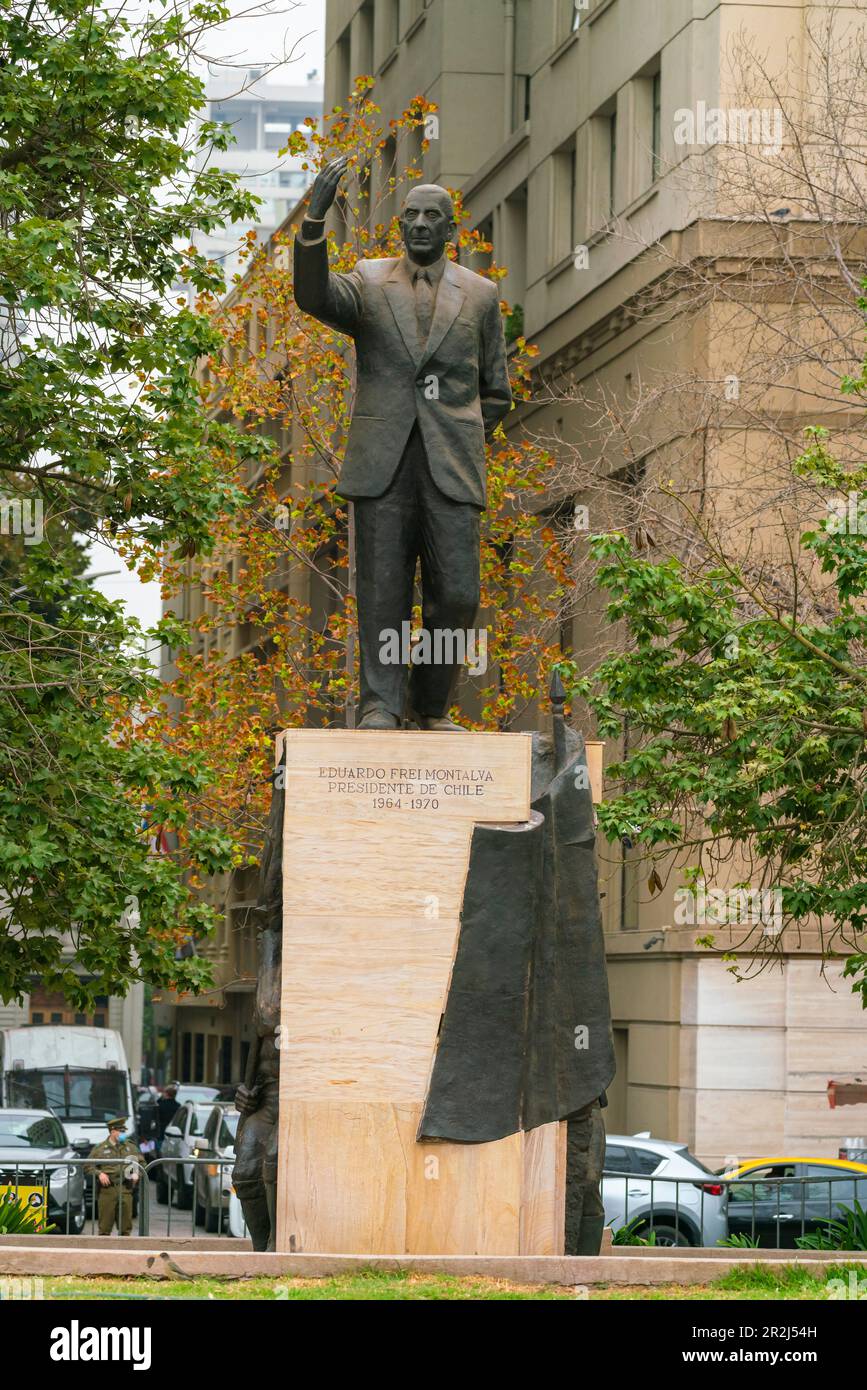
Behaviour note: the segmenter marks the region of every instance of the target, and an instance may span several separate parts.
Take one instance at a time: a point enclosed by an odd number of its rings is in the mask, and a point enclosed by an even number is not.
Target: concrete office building
[[[734,4],[724,0],[506,0],[328,0],[326,26],[325,109],[345,100],[355,75],[370,72],[385,119],[398,115],[418,93],[438,105],[439,129],[424,157],[424,179],[460,189],[474,223],[492,239],[496,262],[509,268],[502,297],[522,308],[525,335],[539,347],[538,376],[628,402],[642,377],[675,378],[700,360],[708,377],[725,379],[727,342],[716,305],[661,320],[653,309],[665,295],[665,268],[701,263],[705,277],[733,271],[732,207],[692,196],[683,172],[696,153],[679,144],[676,113],[720,106],[726,99],[726,59],[733,37],[746,25],[754,50],[784,56],[787,45],[802,43],[808,16],[823,7],[796,1]],[[678,925],[670,888],[650,901],[627,851],[600,846],[618,1075],[610,1096],[609,1129],[680,1139],[709,1162],[730,1154],[809,1153],[832,1155],[853,1126],[852,1112],[829,1110],[825,1087],[830,1076],[862,1070],[867,1063],[864,1015],[835,962],[820,975],[819,933],[807,929],[782,952],[781,965],[739,985],[721,962],[696,945],[696,925]],[[598,421],[580,393],[522,407],[510,422],[592,453]],[[724,490],[736,481],[739,451],[765,451],[773,442],[754,415],[725,434],[702,434],[701,466]],[[211,1012],[195,1007],[203,1038],[183,1045],[203,1059],[220,1055],[219,1031],[243,1039],[243,1002],[230,989],[216,991]],[[592,595],[577,613],[563,642],[587,665],[614,640]],[[228,909],[226,936],[212,947],[226,980],[239,976],[228,955],[246,952],[245,970],[254,970],[250,931],[230,932],[231,913],[247,911],[243,901]],[[676,457],[651,434],[643,466],[688,469],[700,451],[690,443]],[[818,422],[814,394],[787,392],[790,428]],[[398,161],[418,155],[418,140],[412,148],[394,148]]]
[[[712,360],[717,349],[711,309],[678,335],[641,312],[642,298],[650,302],[660,262],[641,253],[655,242],[679,238],[682,258],[731,254],[713,209],[701,219],[678,167],[684,158],[674,113],[724,105],[731,41],[745,24],[755,51],[778,57],[803,42],[808,16],[823,7],[795,2],[740,4],[703,0],[585,0],[360,0],[328,0],[325,107],[344,98],[352,75],[369,71],[376,77],[375,100],[392,117],[418,92],[438,105],[439,133],[425,155],[424,178],[460,189],[475,224],[492,239],[496,262],[509,268],[502,297],[523,307],[524,332],[540,348],[539,377],[602,381],[613,395],[626,396],[643,370],[676,371],[695,356]],[[784,965],[741,984],[694,942],[701,929],[676,925],[670,892],[644,902],[635,874],[605,847],[602,880],[619,1074],[610,1098],[609,1128],[683,1139],[707,1159],[722,1161],[736,1141],[744,1153],[811,1152],[834,1155],[856,1112],[829,1111],[825,1089],[829,1077],[866,1064],[867,1038],[862,1010],[835,964],[821,978],[817,933],[808,931],[784,955]],[[557,403],[520,412],[517,424],[578,444],[591,433],[586,409]],[[574,622],[571,645],[590,659],[608,638],[593,605]],[[816,421],[814,400],[803,400],[803,424]],[[726,450],[721,448],[715,466],[726,469]]]

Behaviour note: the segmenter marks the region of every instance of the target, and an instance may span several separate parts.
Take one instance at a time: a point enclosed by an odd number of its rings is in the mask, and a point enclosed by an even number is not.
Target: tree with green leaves
[[[197,360],[220,347],[220,335],[207,316],[177,302],[179,284],[219,293],[222,272],[189,244],[196,232],[254,216],[257,200],[239,188],[236,178],[196,157],[231,140],[224,127],[193,123],[205,93],[192,61],[203,34],[231,16],[225,3],[165,4],[136,18],[86,0],[0,0],[0,764],[0,998],[21,997],[34,973],[84,1009],[95,994],[123,992],[136,977],[185,989],[207,978],[203,961],[177,958],[185,941],[207,934],[213,915],[196,894],[198,876],[229,865],[232,835],[196,812],[207,778],[195,752],[180,756],[136,724],[156,682],[137,626],[92,589],[84,574],[85,540],[125,536],[188,555],[208,552],[214,526],[238,504],[238,471],[271,457],[271,444],[257,434],[208,419],[195,371]],[[152,643],[181,641],[181,629],[170,619],[149,635]]]
[[[597,717],[600,736],[621,741],[623,755],[609,771],[616,793],[599,808],[600,826],[609,840],[633,847],[647,866],[651,893],[662,890],[664,874],[679,867],[690,884],[750,885],[781,894],[782,930],[741,931],[741,940],[760,962],[785,948],[786,933],[810,924],[819,927],[825,959],[846,957],[845,973],[867,1003],[867,463],[839,463],[823,429],[812,429],[792,474],[810,484],[816,494],[818,522],[811,529],[789,534],[787,550],[759,581],[737,553],[720,545],[694,512],[687,519],[705,546],[709,562],[701,574],[673,555],[649,557],[620,533],[594,536],[592,546],[610,622],[621,624],[626,643],[587,676],[567,667],[574,696],[587,701]],[[852,404],[862,403],[867,386],[867,366],[842,384]],[[723,952],[734,974],[742,969],[731,950]],[[702,940],[713,949],[714,932]]]

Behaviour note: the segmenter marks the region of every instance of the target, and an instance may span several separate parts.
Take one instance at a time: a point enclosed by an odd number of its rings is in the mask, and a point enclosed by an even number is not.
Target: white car
[[[247,1238],[249,1234],[240,1201],[235,1190],[232,1185],[228,1209],[228,1234],[236,1238]]]
[[[209,1160],[206,1165],[196,1165],[196,1220],[210,1232],[224,1232],[227,1228],[227,1214],[232,1187],[232,1173],[235,1158],[234,1145],[240,1114],[231,1104],[215,1104],[205,1124],[202,1136],[196,1140],[191,1156]]]
[[[170,1185],[173,1203],[180,1209],[187,1210],[191,1208],[193,1200],[193,1163],[176,1161],[190,1158],[199,1140],[203,1137],[205,1127],[214,1107],[210,1104],[199,1104],[192,1100],[179,1107],[170,1125],[166,1127],[159,1160],[152,1165],[156,1178],[157,1201],[164,1204],[168,1201]]]
[[[693,1156],[684,1144],[652,1138],[648,1131],[629,1136],[607,1135],[602,1191],[606,1223],[615,1232],[628,1225],[635,1234],[646,1238],[653,1230],[657,1246],[716,1246],[727,1234],[727,1190],[714,1173]]]

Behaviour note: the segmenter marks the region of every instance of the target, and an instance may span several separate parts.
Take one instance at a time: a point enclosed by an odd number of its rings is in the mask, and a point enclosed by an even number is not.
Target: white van
[[[62,1122],[71,1142],[84,1139],[95,1145],[106,1137],[106,1121],[113,1116],[128,1116],[128,1133],[134,1133],[136,1122],[131,1081],[121,1035],[115,1030],[95,1027],[55,1025],[0,1029],[0,1108],[51,1110]]]

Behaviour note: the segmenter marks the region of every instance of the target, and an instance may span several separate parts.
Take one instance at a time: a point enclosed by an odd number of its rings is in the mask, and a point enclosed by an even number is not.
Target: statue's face
[[[409,194],[401,216],[402,236],[407,253],[412,260],[420,264],[432,264],[443,255],[447,242],[454,237],[455,222],[442,197],[433,192],[414,191]]]

